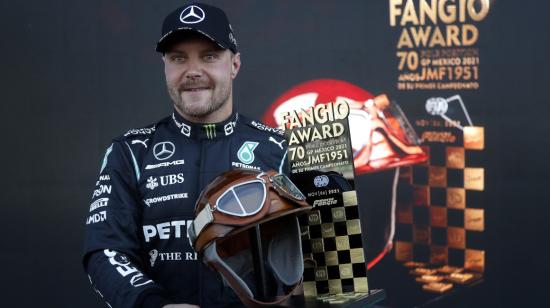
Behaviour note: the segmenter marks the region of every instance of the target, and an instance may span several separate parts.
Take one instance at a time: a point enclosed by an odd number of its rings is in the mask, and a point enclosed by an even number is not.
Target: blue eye
[[[204,61],[209,62],[213,62],[217,60],[218,59],[217,55],[213,54],[208,54],[203,57]]]
[[[179,55],[173,55],[169,57],[170,61],[174,63],[180,63],[184,61],[186,59],[183,56]]]

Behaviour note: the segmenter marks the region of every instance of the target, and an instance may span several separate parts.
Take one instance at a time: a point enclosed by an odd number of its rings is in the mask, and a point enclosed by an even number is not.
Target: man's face
[[[202,36],[194,35],[172,46],[165,54],[163,58],[165,65],[165,75],[169,94],[180,114],[185,117],[192,120],[211,119],[214,114],[229,110],[231,113],[232,97],[232,81],[236,76],[240,67],[240,54],[233,54],[228,50],[221,49],[217,44]]]

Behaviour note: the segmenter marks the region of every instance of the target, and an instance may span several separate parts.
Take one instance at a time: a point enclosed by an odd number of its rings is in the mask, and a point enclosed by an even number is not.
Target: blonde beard
[[[194,108],[189,106],[189,104],[184,103],[180,95],[180,92],[174,93],[169,90],[169,94],[174,104],[175,109],[182,115],[186,115],[192,118],[200,119],[205,118],[219,110],[227,104],[229,100],[231,94],[231,90],[227,91],[226,95],[220,99],[213,98],[210,102],[211,103],[204,106],[200,106],[201,108]]]

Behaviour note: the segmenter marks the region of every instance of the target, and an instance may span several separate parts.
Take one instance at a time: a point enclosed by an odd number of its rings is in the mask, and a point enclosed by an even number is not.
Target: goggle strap
[[[196,217],[191,224],[189,228],[191,229],[192,227],[192,232],[188,232],[195,238],[191,240],[193,244],[200,234],[205,227],[214,221],[214,216],[213,218],[212,210],[209,204],[207,204],[197,215]]]

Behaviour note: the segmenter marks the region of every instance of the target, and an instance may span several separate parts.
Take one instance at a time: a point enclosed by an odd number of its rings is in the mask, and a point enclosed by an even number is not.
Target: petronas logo
[[[254,151],[254,149],[258,146],[258,142],[247,141],[243,143],[243,144],[240,148],[237,153],[237,156],[240,161],[245,164],[249,164],[253,162],[255,158]]]
[[[216,138],[216,125],[214,124],[206,124],[204,125],[203,126],[205,131],[208,139],[213,139],[215,136]]]

